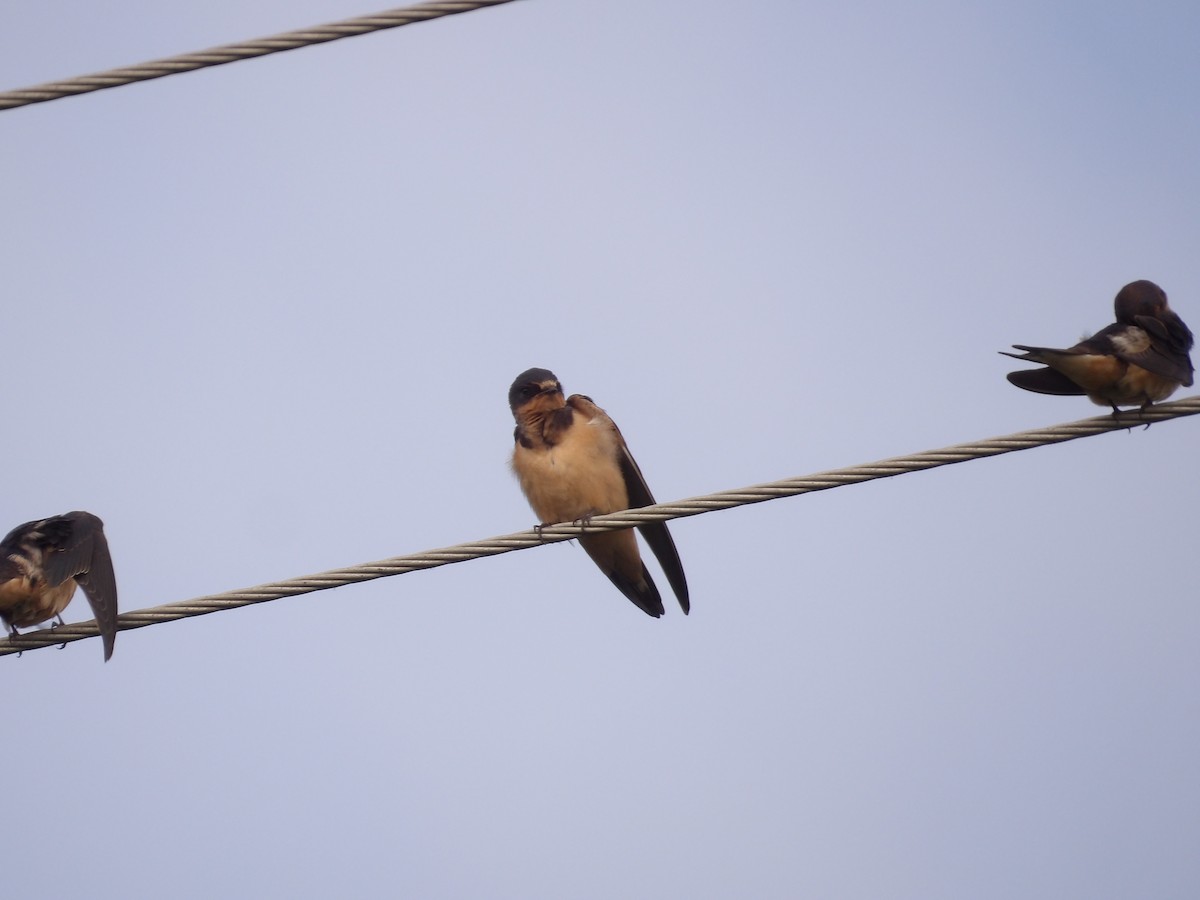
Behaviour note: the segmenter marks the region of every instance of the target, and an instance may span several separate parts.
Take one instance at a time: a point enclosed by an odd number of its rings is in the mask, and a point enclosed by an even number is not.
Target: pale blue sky
[[[535,521],[507,467],[512,427],[505,394],[517,372],[542,365],[607,409],[623,430],[658,498],[669,500],[1100,414],[1087,400],[1025,394],[1004,381],[1010,343],[1066,345],[1109,322],[1115,291],[1136,277],[1157,280],[1192,327],[1200,323],[1199,6],[1181,3],[747,3],[530,0],[409,28],[0,114],[0,241],[7,294],[3,371],[9,399],[0,528],[81,507],[106,520],[125,611],[520,529]],[[1195,419],[673,523],[694,609],[653,622],[618,594],[576,546],[560,545],[122,634],[107,666],[97,640],[0,660],[6,692],[5,894],[15,897],[494,897],[1185,898],[1200,892],[1200,614],[1187,564],[1195,553]],[[342,0],[181,3],[14,1],[0,15],[0,90],[377,11]]]

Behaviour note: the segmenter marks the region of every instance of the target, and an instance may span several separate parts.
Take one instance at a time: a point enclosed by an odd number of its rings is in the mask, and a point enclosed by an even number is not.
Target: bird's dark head
[[[1181,318],[1169,306],[1166,294],[1158,285],[1146,280],[1139,280],[1122,287],[1115,300],[1115,309],[1117,321],[1123,324],[1136,325],[1166,341],[1178,352],[1186,354],[1191,350],[1194,340],[1193,335]]]
[[[542,368],[531,368],[520,374],[511,385],[508,396],[511,411],[516,416],[520,410],[533,406],[551,408],[564,406],[562,385],[552,371]]]
[[[1146,316],[1157,317],[1168,308],[1167,294],[1156,284],[1147,280],[1138,280],[1125,285],[1117,294],[1114,304],[1116,320],[1124,324],[1134,324],[1134,316]]]

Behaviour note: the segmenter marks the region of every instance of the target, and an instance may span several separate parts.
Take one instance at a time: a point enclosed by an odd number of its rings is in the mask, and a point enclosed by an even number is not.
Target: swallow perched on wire
[[[1046,368],[1016,371],[1006,376],[1017,387],[1040,393],[1063,395],[1085,395],[1097,405],[1110,405],[1116,415],[1120,406],[1148,406],[1166,399],[1179,387],[1193,385],[1193,367],[1189,354],[1194,337],[1183,321],[1169,306],[1165,292],[1153,282],[1141,280],[1125,285],[1115,297],[1115,323],[1067,350],[1013,345],[1024,354],[1000,352],[1013,358],[1042,363]]]
[[[70,602],[78,584],[90,604],[103,640],[105,661],[112,655],[117,629],[117,591],[112,563],[102,521],[90,512],[76,511],[23,524],[12,530],[0,543],[0,616],[12,634],[17,634],[17,626],[31,626],[55,618],[62,624],[61,613]]]
[[[517,377],[509,390],[509,404],[516,423],[512,466],[528,502],[544,524],[574,521],[587,522],[592,516],[651,505],[656,503],[616,424],[587,396],[576,394],[565,398],[560,382],[550,370],[532,367]],[[661,596],[640,556],[633,529],[579,536],[579,543],[606,576],[631,601],[650,616],[659,617],[665,613]],[[685,614],[690,610],[688,588],[678,553],[665,523],[657,522],[637,526],[659,562]]]

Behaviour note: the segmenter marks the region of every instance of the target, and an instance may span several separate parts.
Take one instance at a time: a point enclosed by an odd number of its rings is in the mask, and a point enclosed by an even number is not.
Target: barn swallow
[[[102,521],[90,512],[74,511],[66,514],[26,523],[12,530],[0,543],[0,617],[13,635],[17,634],[17,626],[31,626],[55,618],[62,624],[61,613],[70,602],[78,584],[90,604],[103,640],[105,661],[112,655],[117,629],[117,591],[112,563]]]
[[[1166,399],[1179,387],[1193,385],[1193,368],[1189,354],[1193,344],[1193,335],[1178,315],[1169,308],[1166,294],[1154,282],[1139,280],[1124,286],[1115,298],[1115,323],[1067,350],[1013,345],[1024,354],[1000,353],[1010,357],[1044,364],[1045,368],[1015,371],[1006,376],[1017,387],[1040,393],[1063,395],[1085,395],[1096,404],[1111,406],[1115,416],[1122,405],[1146,407]]]
[[[587,396],[576,394],[565,398],[561,384],[550,370],[534,367],[518,376],[509,390],[509,404],[516,423],[512,466],[528,502],[544,524],[573,521],[587,522],[592,516],[652,505],[655,501],[615,422]],[[661,596],[640,556],[632,529],[579,536],[580,544],[605,575],[631,601],[650,616],[659,617],[665,614]],[[637,526],[659,562],[685,614],[690,610],[688,588],[678,553],[665,523],[657,522]]]

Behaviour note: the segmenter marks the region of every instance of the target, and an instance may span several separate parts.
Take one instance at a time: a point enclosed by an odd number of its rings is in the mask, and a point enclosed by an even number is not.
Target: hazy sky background
[[[1200,325],[1200,6],[1194,3],[888,3],[532,0],[323,46],[0,114],[0,242],[6,295],[3,370],[8,397],[0,528],[82,507],[106,520],[125,611],[513,531],[535,522],[507,466],[512,426],[505,393],[517,372],[542,365],[610,411],[662,501],[1102,414],[1085,399],[1029,395],[1004,381],[1012,342],[1065,346],[1111,321],[1113,295],[1130,279],[1155,279],[1194,328]],[[6,897],[484,897],[1193,898],[1200,892],[1200,613],[1194,579],[1197,421],[1193,419],[677,522],[671,526],[692,586],[693,615],[650,620],[618,594],[575,545],[557,545],[122,634],[107,666],[98,640],[3,659]],[[0,88],[10,89],[380,10],[345,0],[178,3],[13,1],[0,14]],[[80,598],[66,619],[92,617]]]

